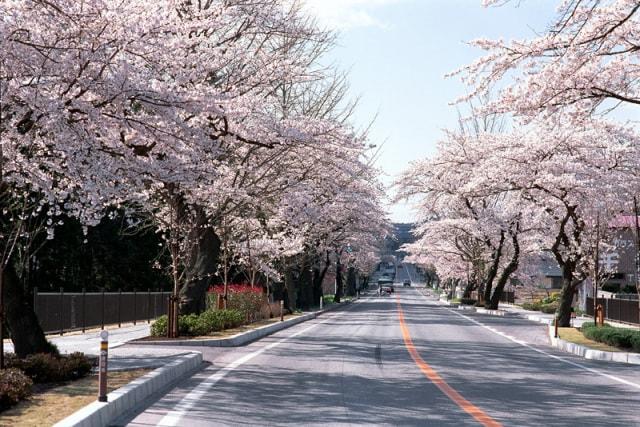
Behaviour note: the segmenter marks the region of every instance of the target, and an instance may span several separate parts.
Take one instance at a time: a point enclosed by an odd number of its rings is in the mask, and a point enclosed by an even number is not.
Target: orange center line
[[[396,295],[399,321],[405,345],[409,353],[424,375],[448,397],[463,410],[484,426],[489,427],[502,427],[502,424],[492,418],[479,408],[467,400],[459,393],[444,381],[442,377],[427,363],[422,358],[414,345],[408,328],[406,324],[400,300],[398,295]]]

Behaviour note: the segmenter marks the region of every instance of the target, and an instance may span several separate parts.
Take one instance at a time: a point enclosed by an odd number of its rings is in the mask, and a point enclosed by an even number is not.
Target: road
[[[394,296],[366,297],[342,310],[326,314],[243,347],[228,349],[203,348],[205,358],[211,365],[178,385],[127,420],[131,426],[175,425],[192,427],[218,425],[403,425],[451,426],[629,426],[640,425],[640,371],[637,367],[586,360],[554,350],[541,342],[524,343],[510,332],[527,330],[523,320],[464,315],[439,305],[435,298],[425,296],[415,288],[398,287]]]

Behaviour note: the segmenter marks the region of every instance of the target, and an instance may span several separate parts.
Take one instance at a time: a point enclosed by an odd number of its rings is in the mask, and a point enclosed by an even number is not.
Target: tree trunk
[[[318,267],[314,268],[313,287],[313,292],[314,304],[319,302],[320,299],[323,295],[323,291],[322,284],[327,271],[330,265],[330,258],[329,253],[327,250],[325,261],[321,269],[317,268]]]
[[[569,278],[563,274],[563,285],[560,296],[559,306],[557,311],[558,327],[570,327],[572,305],[577,286],[573,278],[573,274],[572,272]]]
[[[339,257],[341,255],[338,255],[338,258],[336,264],[336,290],[334,298],[335,303],[339,303],[341,301],[342,293],[342,268]]]
[[[311,258],[306,252],[303,256],[301,268],[302,270],[299,279],[299,302],[298,306],[303,310],[308,310],[313,302],[313,279]]]
[[[350,266],[348,269],[347,274],[347,288],[346,292],[348,296],[355,296],[356,294],[357,280],[356,270],[354,267]]]
[[[34,311],[12,266],[7,266],[4,271],[4,297],[7,328],[11,335],[15,353],[20,357],[24,357],[30,354],[39,353],[45,353],[58,354],[58,350],[55,346],[48,342],[40,325]]]
[[[513,251],[514,251],[511,259],[509,263],[502,272],[499,279],[493,294],[490,299],[489,309],[497,311],[504,288],[512,274],[517,270],[519,263],[519,257],[520,249],[517,235],[512,235]]]
[[[463,294],[463,298],[471,298],[471,294],[472,292],[475,288],[475,284],[473,280],[469,280],[466,284]],[[453,287],[454,291],[457,286],[458,281],[454,282],[455,286]],[[452,296],[455,297],[455,294]]]
[[[284,300],[284,306],[289,312],[293,312],[297,298],[295,284],[295,273],[292,267],[290,266],[286,268],[285,275]]]
[[[206,297],[207,291],[213,282],[213,278],[217,270],[221,248],[221,241],[219,237],[211,227],[202,227],[199,225],[194,228],[193,233],[199,233],[193,237],[197,240],[192,253],[186,276],[186,282],[180,291],[180,314],[198,314],[206,310]]]
[[[492,297],[493,283],[497,274],[499,267],[500,260],[502,256],[502,251],[504,243],[505,236],[504,229],[501,233],[501,237],[497,248],[494,250],[492,262],[488,272],[485,284],[484,295],[485,307],[488,308],[493,305]]]

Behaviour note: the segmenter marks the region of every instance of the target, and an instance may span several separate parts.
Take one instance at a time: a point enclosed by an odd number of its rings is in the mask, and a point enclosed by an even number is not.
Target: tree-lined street
[[[497,423],[516,426],[560,425],[600,426],[630,426],[639,424],[636,408],[639,400],[640,374],[636,368],[589,361],[555,351],[544,345],[524,346],[491,331],[490,326],[511,336],[520,332],[524,341],[530,334],[526,328],[545,328],[517,318],[497,318],[463,315],[439,305],[433,297],[426,297],[418,290],[399,287],[394,297],[367,296],[342,311],[327,314],[239,349],[202,349],[210,366],[180,384],[146,408],[129,423],[133,426],[160,425],[395,425],[478,425],[476,421],[423,374],[407,351],[398,318],[399,304],[416,350],[447,384]]]
[[[640,66],[640,0],[469,0],[469,5],[447,0],[0,0],[0,412],[13,411],[12,423],[113,424],[178,426],[239,425],[639,425],[640,372],[630,364],[640,363]],[[129,385],[108,393],[108,349],[115,368],[136,368],[135,374],[118,376]],[[79,409],[42,396],[58,391],[85,404],[94,398],[91,382],[99,382],[99,403]],[[525,318],[554,324],[554,337],[543,327]]]

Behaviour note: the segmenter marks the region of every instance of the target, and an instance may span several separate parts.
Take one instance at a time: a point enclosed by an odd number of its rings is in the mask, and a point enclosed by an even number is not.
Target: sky
[[[381,147],[377,165],[382,169],[384,185],[390,185],[398,174],[408,167],[411,162],[434,154],[443,129],[456,127],[458,119],[458,107],[450,104],[467,91],[458,78],[444,78],[446,74],[472,62],[482,55],[482,51],[467,44],[475,38],[503,39],[507,40],[532,37],[546,29],[555,16],[558,0],[515,0],[502,7],[481,7],[482,0],[305,0],[308,12],[316,16],[321,25],[338,32],[337,45],[324,59],[349,72],[350,96],[360,100],[353,121],[357,127],[364,128],[375,118],[370,134],[370,142]],[[415,214],[409,203],[389,205],[390,218],[395,222],[413,222]]]

